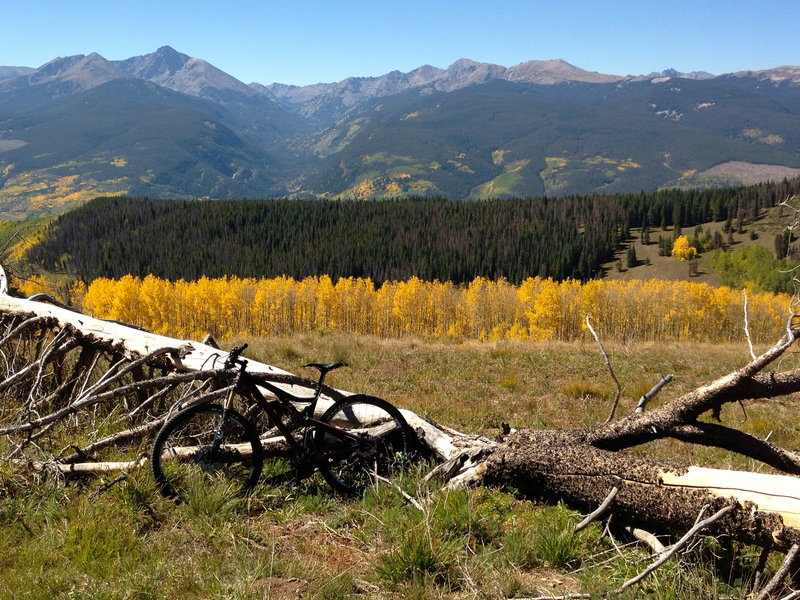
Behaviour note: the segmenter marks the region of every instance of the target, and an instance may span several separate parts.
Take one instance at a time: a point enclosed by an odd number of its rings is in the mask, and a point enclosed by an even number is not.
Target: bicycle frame
[[[319,369],[318,382],[300,383],[314,390],[312,395],[297,395],[295,388],[284,385],[298,383],[292,376],[247,373],[247,360],[239,358],[247,345],[231,349],[223,367],[231,384],[220,391],[208,394],[207,401],[184,407],[163,424],[153,443],[152,458],[153,472],[161,492],[166,496],[180,498],[195,482],[199,485],[215,480],[218,475],[239,486],[242,493],[249,493],[259,480],[265,461],[271,480],[284,482],[293,472],[297,482],[317,470],[334,489],[347,494],[358,493],[366,488],[372,475],[382,473],[388,476],[394,467],[408,458],[414,434],[397,408],[382,399],[360,394],[346,397],[323,383],[327,372],[344,365],[340,362],[308,365]],[[165,471],[163,461],[170,458],[182,459],[182,465]],[[331,406],[317,407],[323,394],[334,401]],[[270,423],[260,428],[257,417],[262,411]],[[223,395],[222,404],[209,402]],[[276,441],[282,447],[278,451],[271,447]]]
[[[245,372],[246,361],[237,361],[240,367],[235,380],[223,403],[223,409],[227,410],[231,407],[234,395],[237,391],[265,412],[271,424],[275,426],[298,457],[313,464],[337,458],[335,454],[316,455],[308,452],[306,447],[295,439],[291,429],[285,425],[273,407],[277,402],[286,407],[298,417],[302,428],[312,426],[342,440],[358,441],[357,435],[320,420],[313,417],[317,402],[321,395],[324,373],[320,377],[313,399],[293,395],[261,377]],[[277,400],[267,400],[258,388],[267,389]],[[307,403],[308,406],[299,411],[293,403]],[[347,451],[341,453],[346,456]]]

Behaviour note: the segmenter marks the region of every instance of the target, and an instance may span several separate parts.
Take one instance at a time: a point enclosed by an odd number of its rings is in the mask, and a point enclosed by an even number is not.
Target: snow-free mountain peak
[[[594,83],[609,83],[624,79],[621,76],[592,72],[581,69],[561,59],[552,59],[543,61],[531,60],[506,69],[503,78],[510,81],[549,85],[571,81]]]
[[[54,83],[66,84],[72,92],[90,89],[112,80],[127,77],[127,74],[114,63],[107,60],[95,52],[88,55],[77,55],[55,59],[49,62],[23,77],[26,83],[31,86]]]
[[[192,58],[187,55],[178,52],[169,46],[163,46],[154,52],[146,55],[134,57],[118,62],[121,68],[132,75],[155,82],[159,80],[166,80],[182,69]]]
[[[131,75],[179,92],[211,99],[219,98],[220,93],[232,91],[249,96],[255,95],[255,91],[249,86],[207,62],[178,52],[169,46],[163,46],[153,53],[128,59],[119,62],[120,67]]]

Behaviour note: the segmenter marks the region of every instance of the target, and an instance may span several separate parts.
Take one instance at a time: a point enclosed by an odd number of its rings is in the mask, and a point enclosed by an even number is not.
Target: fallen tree
[[[800,455],[705,417],[717,417],[724,405],[749,399],[767,399],[800,391],[800,369],[774,373],[765,370],[800,338],[800,329],[788,327],[782,340],[742,368],[652,410],[643,409],[599,426],[571,430],[525,430],[508,432],[497,440],[462,433],[429,421],[409,411],[403,411],[422,445],[442,463],[431,473],[450,485],[507,485],[530,497],[561,500],[589,512],[601,506],[631,528],[674,533],[695,529],[700,519],[705,532],[784,553],[793,561],[800,541],[800,462]],[[134,469],[147,461],[141,448],[172,412],[180,408],[220,397],[231,383],[231,374],[221,369],[226,353],[214,345],[159,336],[125,324],[96,319],[44,299],[21,299],[0,292],[0,365],[4,370],[0,384],[0,432],[8,442],[4,460],[58,477]],[[627,454],[621,451],[664,438],[722,448],[757,460],[783,474],[760,474],[668,464]],[[249,369],[297,392],[312,394],[315,382],[252,360]],[[320,410],[348,392],[326,388]],[[70,430],[77,441],[60,448],[52,446]]]

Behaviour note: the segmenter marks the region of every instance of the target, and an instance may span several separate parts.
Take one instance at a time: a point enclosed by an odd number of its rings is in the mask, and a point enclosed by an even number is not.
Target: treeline
[[[439,338],[491,340],[511,339],[545,341],[590,339],[584,316],[593,315],[592,324],[605,340],[744,342],[744,292],[694,283],[657,280],[642,281],[594,280],[584,284],[574,280],[528,278],[517,286],[506,281],[477,278],[464,285],[415,279],[376,286],[370,279],[311,277],[300,280],[284,277],[270,279],[224,278],[173,282],[152,276],[94,280],[87,288],[81,283],[73,290],[73,301],[86,311],[98,317],[133,323],[155,332],[183,338],[201,339],[210,332],[220,340],[235,336],[280,336],[307,332],[330,331],[391,337],[420,336]],[[750,293],[747,299],[749,330],[753,342],[772,342],[785,332],[789,296]]]
[[[451,202],[441,199],[409,199],[374,202],[265,200],[183,201],[101,197],[58,218],[26,256],[36,264],[51,271],[65,271],[88,282],[98,277],[144,276],[150,274],[171,280],[232,275],[255,278],[285,276],[301,279],[308,276],[363,277],[378,282],[418,278],[463,283],[481,277],[519,282],[533,276],[586,281],[599,275],[601,264],[611,258],[632,227],[667,228],[677,224],[686,227],[713,220],[742,222],[756,219],[762,210],[800,191],[800,179],[778,183],[707,190],[668,190],[647,194]]]

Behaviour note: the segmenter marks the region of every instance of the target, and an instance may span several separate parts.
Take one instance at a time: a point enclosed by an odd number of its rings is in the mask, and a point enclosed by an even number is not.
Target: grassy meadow
[[[0,598],[198,599],[203,598],[526,598],[614,590],[649,564],[653,558],[612,526],[609,535],[598,522],[577,535],[571,530],[581,517],[569,508],[516,497],[513,490],[486,489],[442,491],[436,483],[421,480],[432,465],[419,464],[395,483],[421,505],[415,508],[392,486],[381,485],[357,500],[340,498],[315,477],[298,486],[258,487],[250,499],[229,500],[223,488],[176,506],[158,496],[148,470],[142,470],[104,490],[111,478],[64,482],[33,476],[4,464],[0,469]],[[352,367],[332,372],[329,383],[344,389],[376,395],[459,430],[496,436],[503,422],[517,428],[561,428],[591,426],[606,419],[616,390],[597,346],[591,343],[475,342],[451,343],[421,339],[391,340],[330,334],[307,334],[289,338],[229,339],[222,346],[248,341],[248,356],[298,373],[307,361],[346,360]],[[676,377],[653,402],[662,403],[748,362],[746,345],[608,344],[607,349],[624,392],[618,415],[632,411],[639,397],[669,372]],[[760,550],[737,546],[737,560],[730,561],[716,540],[705,539],[620,598],[701,598],[744,597]],[[796,451],[800,422],[791,397],[725,407],[721,420]],[[762,471],[760,464],[716,450],[663,442],[633,451],[666,460]],[[799,356],[791,353],[775,365],[776,371],[797,367]],[[771,556],[767,576],[779,566],[782,556]]]

